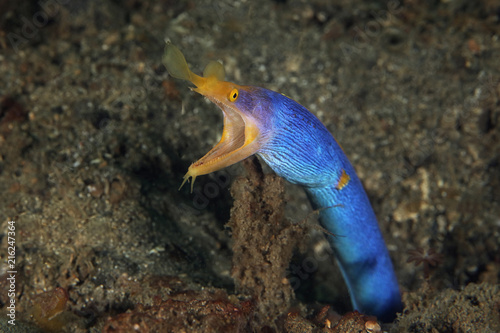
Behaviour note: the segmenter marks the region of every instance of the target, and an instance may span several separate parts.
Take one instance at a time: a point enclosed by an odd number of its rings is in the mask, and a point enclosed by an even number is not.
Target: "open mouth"
[[[256,153],[258,149],[258,139],[259,131],[255,123],[249,118],[244,116],[240,111],[213,97],[207,96],[207,98],[219,107],[223,111],[224,117],[223,133],[219,143],[215,146],[204,156],[190,166],[181,185],[181,188],[189,178],[192,178],[191,190],[192,190],[195,178],[200,175],[211,173],[236,163]]]
[[[197,88],[190,88],[206,97],[220,108],[224,115],[224,123],[222,137],[218,144],[214,147],[204,156],[189,167],[181,186],[190,178],[192,178],[191,191],[196,177],[216,171],[240,161],[256,153],[259,148],[259,130],[257,125],[251,117],[246,116],[245,112],[236,107],[234,103],[238,97],[238,89],[248,89],[223,80],[225,75],[222,64],[212,60],[205,68],[202,76],[197,75],[190,70],[184,56],[177,47],[167,41],[163,62],[170,75],[193,83]]]
[[[238,112],[233,109],[214,99],[208,98],[223,110],[224,116],[224,123],[222,136],[218,144],[211,149],[206,155],[192,165],[192,167],[200,167],[205,164],[215,164],[232,154],[236,153],[240,149],[242,148],[245,142],[245,122]]]

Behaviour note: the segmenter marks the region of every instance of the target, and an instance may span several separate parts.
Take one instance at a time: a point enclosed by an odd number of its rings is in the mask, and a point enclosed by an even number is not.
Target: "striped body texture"
[[[401,311],[402,306],[399,288],[392,264],[374,213],[364,189],[351,164],[337,142],[321,122],[304,107],[280,94],[263,89],[268,96],[269,106],[273,111],[267,124],[272,127],[271,137],[261,148],[259,154],[276,173],[291,182],[302,185],[305,189],[314,207],[321,210],[320,221],[323,227],[333,234],[328,237],[349,290],[354,308],[363,313],[374,315],[383,320],[388,321],[394,319],[396,311]]]

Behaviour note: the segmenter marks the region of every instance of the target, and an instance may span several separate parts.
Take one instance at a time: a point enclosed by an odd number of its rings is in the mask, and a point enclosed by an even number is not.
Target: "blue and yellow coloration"
[[[388,252],[378,226],[377,220],[363,187],[352,166],[339,145],[323,124],[303,106],[279,93],[255,86],[241,86],[224,80],[224,68],[219,62],[210,62],[201,77],[190,71],[182,53],[172,43],[167,43],[163,61],[171,76],[189,81],[197,87],[193,89],[216,104],[224,112],[224,126],[221,141],[202,158],[190,166],[182,184],[191,178],[193,183],[197,176],[207,174],[238,162],[257,153],[277,174],[291,182],[304,187],[314,207],[321,210],[320,221],[324,228],[333,234],[328,237],[349,290],[354,309],[390,322],[402,308],[401,298],[398,284]]]

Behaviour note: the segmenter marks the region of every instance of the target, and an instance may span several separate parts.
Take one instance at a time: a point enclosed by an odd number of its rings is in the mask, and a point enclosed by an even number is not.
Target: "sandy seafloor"
[[[228,80],[277,90],[304,105],[321,119],[338,140],[361,177],[377,215],[401,285],[405,309],[393,323],[380,324],[388,332],[500,332],[500,1],[401,1],[100,1],[52,0],[36,2],[0,0],[0,298],[0,332],[169,332],[365,332],[367,318],[350,312],[349,299],[333,260],[324,256],[326,242],[313,217],[306,220],[311,210],[302,188],[278,181],[265,166],[266,179],[239,164],[213,176],[198,177],[194,194],[178,189],[187,167],[217,143],[222,131],[222,112],[189,89],[187,83],[168,77],[161,60],[166,37],[183,51],[193,71],[200,73],[209,60],[223,60]],[[16,326],[9,325],[8,240],[9,221],[15,221]],[[433,254],[422,263],[407,261],[416,250]],[[239,222],[247,222],[244,237],[236,241],[232,234]],[[257,177],[263,181],[251,191],[240,190],[252,182],[239,177]],[[270,220],[273,226],[285,225],[285,232],[265,229]],[[248,211],[235,210],[229,227],[230,208],[247,205]],[[240,254],[259,253],[246,262]],[[232,195],[229,184],[239,182]],[[232,258],[237,246],[240,257]]]

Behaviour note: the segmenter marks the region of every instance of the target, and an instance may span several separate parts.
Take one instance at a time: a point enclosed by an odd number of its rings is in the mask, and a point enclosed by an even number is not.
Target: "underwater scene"
[[[0,1],[0,332],[391,332],[500,332],[500,2],[492,0],[395,1],[257,0],[216,1],[62,0]]]

